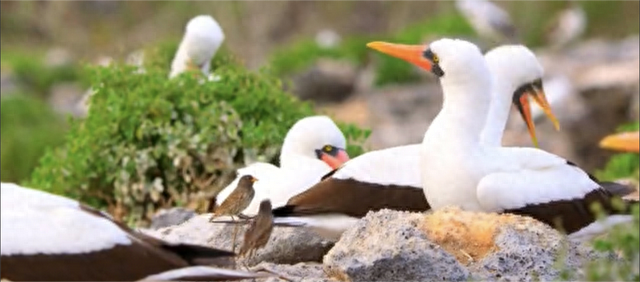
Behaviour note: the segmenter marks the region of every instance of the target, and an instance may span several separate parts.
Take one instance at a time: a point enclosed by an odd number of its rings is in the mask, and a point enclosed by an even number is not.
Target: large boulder
[[[301,99],[324,103],[329,102],[340,102],[345,100],[353,93],[358,75],[358,69],[354,64],[348,61],[329,59],[319,59],[316,63],[304,71],[293,76],[293,87],[292,92]]]
[[[324,261],[327,271],[330,276],[342,281],[444,281],[462,281],[468,278],[469,272],[441,247],[430,241],[421,227],[424,218],[423,214],[383,210],[375,213],[370,213],[352,228],[345,232],[332,250],[325,256]]]
[[[565,236],[545,224],[530,218],[508,214],[474,213],[452,208],[424,214],[384,210],[370,213],[345,233],[323,260],[328,274],[333,278],[343,281],[372,281],[376,280],[393,281],[420,280],[465,280],[469,279],[515,281],[528,281],[536,279],[549,280],[560,279],[561,268],[577,274],[584,261],[602,255],[579,243],[567,240]]]

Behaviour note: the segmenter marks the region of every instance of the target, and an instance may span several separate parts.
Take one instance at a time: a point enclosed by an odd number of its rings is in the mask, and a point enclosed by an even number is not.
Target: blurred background
[[[81,118],[86,110],[78,105],[90,85],[83,74],[83,65],[130,59],[137,50],[169,42],[179,42],[189,19],[199,14],[210,14],[221,24],[226,36],[224,47],[252,71],[266,66],[288,83],[286,88],[301,99],[313,101],[316,110],[330,114],[337,120],[353,123],[373,131],[365,146],[368,150],[420,142],[429,123],[439,110],[442,98],[438,85],[433,78],[400,61],[373,54],[364,45],[370,40],[385,40],[410,43],[427,42],[442,36],[461,37],[474,41],[485,50],[507,41],[486,36],[453,1],[179,1],[0,1],[2,124],[2,181],[20,182],[28,178],[46,149],[64,143],[64,134],[68,127],[67,116]],[[591,172],[603,168],[612,153],[596,147],[600,139],[620,126],[638,121],[639,65],[639,1],[494,1],[494,6],[505,11],[519,40],[536,51],[546,70],[545,87],[562,129],[557,133],[543,116],[538,121],[538,137],[542,148],[572,160]],[[505,145],[532,146],[524,124],[512,116],[504,141]]]

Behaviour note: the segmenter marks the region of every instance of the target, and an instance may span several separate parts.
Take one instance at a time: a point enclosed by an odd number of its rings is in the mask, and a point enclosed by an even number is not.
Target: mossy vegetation
[[[45,150],[62,144],[64,140],[64,134],[66,130],[66,123],[62,116],[57,114],[43,101],[34,97],[22,94],[15,93],[2,98],[1,107],[1,150],[1,178],[3,182],[19,182],[29,177]]]

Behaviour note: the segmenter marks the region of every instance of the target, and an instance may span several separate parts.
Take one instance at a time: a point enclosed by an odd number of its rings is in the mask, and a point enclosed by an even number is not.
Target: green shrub
[[[86,119],[73,123],[64,148],[48,152],[34,173],[29,185],[52,191],[62,191],[66,194],[97,206],[108,206],[115,218],[126,218],[130,224],[145,223],[158,208],[182,205],[197,207],[231,181],[237,168],[245,165],[245,160],[271,160],[276,158],[286,131],[300,118],[314,114],[311,105],[283,92],[280,81],[266,72],[249,72],[230,57],[217,55],[213,63],[219,81],[203,81],[202,76],[194,72],[185,73],[171,80],[167,79],[167,64],[173,53],[145,55],[146,72],[138,73],[135,67],[117,64],[107,68],[99,67],[90,68],[93,88],[96,92],[91,100],[91,107]],[[350,138],[358,141],[368,133],[348,126]],[[351,147],[352,156],[357,155],[358,147]],[[170,55],[161,60],[152,57]]]
[[[2,98],[1,103],[1,161],[1,178],[3,182],[13,182],[18,183],[28,177],[36,166],[40,157],[44,154],[46,148],[54,147],[63,143],[66,126],[63,118],[52,111],[48,105],[39,99],[16,93],[13,95]]]

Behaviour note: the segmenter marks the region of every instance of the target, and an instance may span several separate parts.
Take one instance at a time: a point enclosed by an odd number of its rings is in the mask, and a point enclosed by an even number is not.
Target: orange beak
[[[553,123],[556,130],[559,130],[559,123],[552,111],[550,105],[547,100],[541,81],[538,81],[527,86],[523,93],[515,93],[514,96],[513,103],[517,108],[527,125],[528,130],[535,147],[539,147],[535,129],[535,125],[531,113],[529,99],[530,96],[543,110],[548,117]]]
[[[345,150],[341,149],[338,149],[337,153],[333,156],[329,154],[323,152],[320,159],[323,161],[333,169],[338,169],[341,165],[349,160],[349,157]]]
[[[625,132],[611,135],[607,136],[600,141],[599,145],[601,148],[627,152],[631,152],[640,153],[640,131],[635,132]]]
[[[431,72],[434,64],[423,56],[423,52],[427,49],[427,45],[412,45],[396,44],[384,42],[377,41],[375,42],[371,42],[367,44],[367,47],[388,55],[404,60]]]

